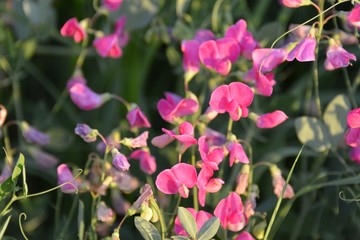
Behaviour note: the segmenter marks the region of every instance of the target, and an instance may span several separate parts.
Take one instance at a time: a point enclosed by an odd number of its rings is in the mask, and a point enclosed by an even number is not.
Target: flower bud
[[[122,154],[115,148],[114,147],[111,151],[113,159],[112,163],[118,170],[123,171],[127,171],[129,169],[130,165],[126,157]]]
[[[86,124],[80,124],[78,123],[75,129],[75,133],[81,137],[86,142],[92,142],[96,141],[97,136],[99,132],[98,131],[97,129],[93,129],[91,128]]]
[[[27,122],[23,121],[24,122],[21,122],[19,126],[21,130],[23,135],[27,142],[34,143],[41,145],[47,145],[50,141],[50,140],[49,136],[44,133],[40,131],[35,128],[31,127]]]

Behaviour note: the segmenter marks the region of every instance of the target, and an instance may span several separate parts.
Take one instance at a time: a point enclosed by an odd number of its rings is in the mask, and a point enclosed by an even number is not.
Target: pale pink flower
[[[296,46],[291,50],[290,51],[287,56],[287,61],[292,61],[296,59],[301,62],[314,61],[315,61],[315,54],[316,40],[314,36],[314,30],[310,30],[310,32],[306,37],[296,44]]]
[[[111,34],[106,36],[96,38],[93,43],[93,45],[100,56],[103,57],[118,58],[122,56],[122,50],[120,47],[118,36],[115,34]]]
[[[213,217],[210,213],[201,210],[198,212],[192,208],[186,208],[191,214],[194,218],[196,222],[197,228],[198,232],[199,231],[206,221]],[[174,230],[175,234],[185,236],[189,236],[183,228],[178,217],[176,217],[175,221]]]
[[[295,41],[299,41],[305,38],[308,34],[312,28],[310,25],[301,25],[301,26],[298,24],[290,24],[288,30],[292,30],[291,33],[291,38],[295,40]],[[296,30],[293,30],[294,29]]]
[[[255,83],[255,87],[256,93],[265,96],[271,96],[273,91],[273,86],[277,83],[274,79],[274,74],[272,73],[267,73],[263,74],[254,66],[253,68],[248,71],[245,77],[246,82],[247,81],[252,81]]]
[[[256,197],[257,197],[256,193],[251,192],[249,197],[245,202],[244,207],[245,211],[244,209],[245,214],[248,219],[255,214],[256,202]]]
[[[122,16],[118,18],[115,23],[114,32],[118,37],[118,39],[120,47],[121,47],[125,46],[128,42],[129,38],[129,35],[125,28],[126,22],[127,21],[126,16]]]
[[[207,192],[211,193],[215,193],[219,191],[223,187],[221,186],[225,183],[222,179],[218,178],[212,178],[212,177],[214,173],[212,169],[208,166],[204,165],[200,171],[197,180],[197,185],[199,190],[198,194],[198,198],[200,205],[204,207],[205,206],[206,198],[206,194]]]
[[[358,164],[360,164],[360,147],[354,147],[353,149],[352,147],[349,153],[349,156],[351,160]]]
[[[282,49],[283,48],[278,49],[262,48],[257,48],[259,49],[255,49],[252,53],[252,58],[254,66],[262,72],[262,73],[271,71],[280,64],[286,60],[287,54],[286,50]],[[261,65],[261,69],[260,68]]]
[[[75,193],[77,190],[78,184],[79,183],[74,180],[74,177],[70,170],[66,164],[60,164],[57,169],[58,183],[59,185],[63,184],[67,182],[71,182],[61,186],[61,191],[65,193]]]
[[[205,112],[205,113],[202,114],[199,119],[201,122],[208,123],[214,119],[218,114],[218,112],[214,110],[210,107],[208,107]]]
[[[121,171],[125,171],[129,170],[130,166],[130,165],[126,157],[115,148],[112,148],[111,153],[113,158],[112,163],[115,168]]]
[[[102,222],[110,223],[114,221],[115,217],[115,215],[114,211],[105,204],[105,202],[101,201],[97,208],[96,215],[97,213],[97,219]]]
[[[50,137],[46,134],[31,126],[26,122],[24,121],[19,124],[19,126],[23,136],[27,142],[32,143],[34,143],[40,145],[45,145],[49,144],[50,140]]]
[[[7,114],[7,110],[1,103],[0,106],[0,128],[2,127],[5,121]]]
[[[145,131],[137,137],[135,138],[123,138],[121,141],[122,144],[130,148],[134,148],[147,147],[147,141],[149,132],[147,131]]]
[[[161,116],[164,120],[168,122],[173,123],[176,119],[177,118],[192,114],[198,111],[199,105],[197,100],[192,98],[182,98],[179,96],[173,93],[166,92],[165,95],[166,99],[160,99],[157,105],[158,110]]]
[[[349,24],[355,27],[360,28],[360,4],[355,4],[354,8],[346,15],[346,19]]]
[[[238,235],[236,236],[234,240],[255,240],[249,232],[245,231],[242,232]]]
[[[250,167],[248,164],[244,164],[241,170],[236,179],[237,184],[235,192],[240,195],[241,194],[245,194],[246,190],[248,186],[248,183],[250,171]]]
[[[68,92],[70,92],[71,87],[75,85],[76,84],[78,84],[87,85],[87,81],[86,80],[82,74],[83,73],[79,73],[77,72],[67,81],[66,88]]]
[[[229,151],[230,155],[229,159],[230,167],[232,167],[234,163],[239,163],[239,162],[247,164],[248,162],[249,164],[249,160],[241,144],[236,141],[230,141],[226,146],[227,150]]]
[[[157,167],[155,157],[151,155],[149,151],[147,150],[141,149],[139,149],[134,151],[130,154],[129,158],[138,159],[140,162],[140,169],[147,174],[151,175],[152,174],[155,172]]]
[[[224,152],[222,148],[214,147],[216,148],[210,148],[208,144],[206,142],[206,138],[207,137],[203,136],[198,139],[199,150],[203,164],[208,166],[213,170],[217,170],[219,169],[218,166],[223,159],[224,157]]]
[[[295,8],[303,6],[309,5],[311,4],[311,0],[279,0],[281,4],[287,7],[291,8]]]
[[[349,128],[346,133],[345,136],[345,140],[346,144],[352,147],[360,147],[360,128]]]
[[[127,114],[127,116],[126,116],[129,123],[132,128],[137,127],[137,128],[144,127],[148,128],[152,126],[151,125],[145,115],[138,106],[134,106]]]
[[[270,169],[272,177],[272,182],[274,189],[274,193],[279,199],[282,192],[286,182],[284,178],[282,177],[281,172],[281,171],[277,166],[273,165]],[[286,198],[290,199],[294,197],[294,193],[293,189],[290,184],[288,184],[285,191],[283,195],[283,198],[286,199]]]
[[[248,107],[252,103],[254,94],[252,90],[246,85],[242,83],[238,82],[234,82],[227,85],[222,85],[217,88],[212,92],[209,103],[212,108],[219,113],[223,113],[228,112],[231,118],[235,121],[239,120],[242,117],[248,117]]]
[[[239,195],[234,192],[231,192],[228,196],[220,201],[217,205],[214,211],[214,215],[220,219],[221,225],[224,229],[229,229],[230,231],[237,232],[244,228],[244,227],[247,223],[247,218],[244,212],[244,209],[242,201]]]
[[[350,128],[360,128],[360,108],[358,108],[351,110],[347,115],[347,123]]]
[[[169,144],[173,141],[174,141],[174,137],[173,139],[170,135],[166,134],[162,134],[162,135],[157,136],[153,138],[151,142],[152,144],[153,145],[159,148],[162,148]]]
[[[179,125],[175,131],[177,132],[163,128],[161,130],[173,138],[177,139],[181,144],[180,151],[180,153],[184,153],[188,147],[189,147],[197,143],[197,141],[194,137],[194,129],[192,125],[188,122],[185,121]]]
[[[85,39],[86,39],[87,35],[87,34],[84,28],[81,26],[76,18],[71,18],[64,24],[60,31],[60,34],[65,37],[72,37],[76,43],[80,42]]]
[[[196,169],[192,165],[184,163],[178,163],[170,169],[167,169],[159,173],[155,183],[158,189],[162,192],[166,194],[174,194],[179,193],[181,197],[186,198],[189,196],[189,188],[193,188],[196,184],[197,180],[197,176]]]
[[[256,126],[259,128],[264,128],[262,129],[269,128],[273,128],[279,125],[289,118],[288,117],[283,111],[277,110],[276,111],[269,113],[263,114],[257,117],[256,120]]]
[[[123,1],[124,0],[102,0],[102,2],[105,8],[106,8],[110,11],[115,11],[119,9]]]
[[[329,46],[326,53],[327,58],[326,59],[324,63],[325,69],[330,71],[333,70],[351,65],[350,60],[356,61],[356,56],[353,54],[348,52],[343,48],[336,43],[333,39],[329,39]]]
[[[210,40],[202,43],[199,48],[199,55],[200,61],[204,64],[206,68],[212,69],[224,76],[228,75],[231,69],[231,65],[236,61],[240,53],[240,48],[235,40],[231,38],[223,38],[215,40]]]

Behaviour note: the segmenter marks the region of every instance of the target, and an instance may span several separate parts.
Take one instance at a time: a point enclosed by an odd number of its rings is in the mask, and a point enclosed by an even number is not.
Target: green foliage
[[[135,217],[134,222],[136,227],[141,234],[144,239],[145,240],[161,240],[161,237],[159,233],[155,227],[154,226],[154,225],[144,219],[140,217]]]
[[[213,238],[216,234],[220,226],[220,220],[216,217],[212,217],[206,221],[197,234],[196,237],[197,240],[209,240]]]
[[[178,207],[178,217],[181,224],[184,228],[185,231],[194,239],[196,239],[197,233],[197,225],[195,220],[191,213],[185,208],[181,207]]]

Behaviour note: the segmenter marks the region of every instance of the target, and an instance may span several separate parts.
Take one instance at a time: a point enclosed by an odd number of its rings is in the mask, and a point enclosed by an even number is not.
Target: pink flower
[[[204,165],[201,170],[198,176],[197,181],[197,185],[199,190],[198,194],[198,198],[200,205],[204,207],[205,206],[206,198],[206,194],[207,192],[214,193],[218,192],[222,187],[222,184],[226,183],[221,179],[219,178],[211,178],[213,175],[213,170],[209,167],[210,166]]]
[[[247,81],[254,81],[255,83],[255,87],[256,93],[257,93],[264,96],[271,96],[273,91],[273,86],[277,83],[274,79],[274,74],[272,73],[268,73],[264,74],[262,73],[254,66],[253,68],[249,70],[245,77],[246,82]]]
[[[105,8],[106,8],[110,11],[116,11],[119,7],[120,9],[121,3],[122,5],[123,0],[102,0],[102,2]]]
[[[155,172],[157,167],[155,157],[151,155],[149,151],[147,150],[142,149],[138,149],[131,153],[129,157],[135,159],[139,159],[140,161],[140,169],[147,174],[151,175],[152,174]]]
[[[224,229],[229,229],[230,231],[237,232],[244,228],[244,227],[247,223],[247,219],[244,210],[243,204],[239,195],[238,196],[235,192],[231,192],[226,198],[221,200],[217,205],[214,212],[214,215],[220,219],[221,225]]]
[[[188,147],[189,147],[197,143],[197,140],[193,137],[194,133],[194,129],[192,125],[188,122],[184,122],[180,124],[176,130],[177,130],[177,133],[173,132],[175,131],[164,129],[166,128],[162,128],[163,133],[164,132],[173,138],[177,139],[181,144],[180,151],[182,153],[184,153]]]
[[[348,52],[340,46],[332,39],[330,39],[329,42],[329,47],[328,47],[326,55],[327,57],[324,63],[325,69],[330,71],[336,69],[344,67],[351,65],[350,60],[356,61],[356,59],[355,55]]]
[[[240,49],[237,43],[234,39],[230,38],[223,38],[215,40],[210,40],[202,43],[199,48],[199,56],[200,60],[207,68],[212,69],[224,76],[228,75],[231,69],[231,65],[236,61],[240,53]]]
[[[206,138],[207,137],[203,136],[198,139],[199,150],[203,164],[208,166],[213,170],[217,170],[219,169],[218,166],[223,159],[224,157],[224,153],[222,148],[214,148],[210,149],[210,148],[206,142]]]
[[[242,232],[238,235],[236,236],[234,240],[255,240],[249,232],[245,231]]]
[[[114,32],[118,37],[118,39],[120,47],[121,47],[125,46],[128,42],[129,38],[129,34],[128,33],[125,29],[126,22],[127,20],[125,16],[122,16],[118,18],[115,23]]]
[[[210,213],[201,210],[198,212],[192,208],[186,208],[191,214],[194,218],[196,222],[197,228],[198,232],[199,231],[206,221],[213,217]],[[175,220],[174,231],[177,235],[188,236],[188,235],[184,229],[183,228],[178,217],[177,216]]]
[[[1,103],[0,106],[0,128],[2,127],[4,123],[7,116],[7,110]]]
[[[93,45],[97,51],[100,56],[103,57],[118,58],[122,56],[122,50],[120,47],[118,36],[115,34],[105,36],[96,38],[93,43]]]
[[[355,27],[359,28],[360,26],[360,4],[355,4],[354,8],[346,15],[346,19],[349,24]]]
[[[74,177],[70,170],[66,164],[62,164],[58,166],[57,171],[58,179],[58,183],[59,185],[63,184],[67,182],[71,182],[62,186],[61,187],[61,191],[65,193],[73,193],[77,191],[78,184],[74,179]]]
[[[244,164],[238,176],[237,177],[236,182],[237,180],[237,184],[235,192],[240,195],[245,193],[248,186],[248,183],[250,171],[250,167],[248,164]]]
[[[166,194],[174,194],[179,193],[181,197],[186,198],[189,196],[189,188],[193,188],[196,184],[197,180],[197,174],[195,169],[192,165],[184,163],[178,163],[170,169],[167,169],[163,171],[158,175],[155,183],[158,189],[162,192]]]
[[[273,179],[272,182],[274,189],[274,193],[279,199],[286,182],[284,178],[282,177],[281,172],[281,171],[277,166],[273,165],[274,166],[270,167],[271,174]],[[286,198],[290,199],[294,197],[294,192],[292,187],[288,184],[284,193],[283,197],[284,199]]]
[[[130,165],[126,157],[115,148],[112,148],[111,153],[113,158],[112,163],[115,168],[121,171],[125,171],[129,170],[130,166]]]
[[[85,29],[81,26],[76,18],[71,18],[64,24],[60,31],[60,34],[65,37],[72,37],[76,43],[80,42],[86,38],[87,36]]]
[[[151,142],[153,145],[159,148],[162,148],[169,144],[173,141],[174,141],[174,137],[173,139],[170,135],[166,134],[162,134],[162,135],[154,137]]]
[[[358,109],[354,109],[350,111],[347,115],[347,123],[350,128],[360,128],[360,108],[356,108]]]
[[[355,148],[351,148],[349,155],[350,159],[355,162],[355,163],[360,164],[360,147],[353,147]]]
[[[252,103],[254,94],[252,90],[246,85],[242,83],[238,82],[234,82],[227,85],[222,85],[217,88],[212,92],[209,103],[212,108],[219,113],[223,113],[228,112],[233,120],[236,121],[240,119],[240,117],[248,117],[248,106]]]
[[[245,20],[241,19],[237,22],[237,23],[231,26],[226,30],[225,35],[226,38],[231,38],[235,40],[238,44],[240,48],[240,52],[245,58],[250,59],[251,59],[252,54],[253,50],[257,48],[258,44],[252,35],[248,30],[247,32],[247,24]]]
[[[291,8],[295,8],[303,6],[309,5],[311,4],[311,0],[280,0],[280,3],[285,6]]]
[[[123,138],[121,141],[122,144],[130,148],[135,148],[146,147],[147,145],[147,141],[149,132],[147,131],[145,131],[137,137],[135,138]]]
[[[183,51],[183,67],[185,71],[186,72],[190,72],[197,73],[200,69],[199,48],[199,46],[205,41],[212,40],[216,39],[213,33],[210,30],[198,29],[194,38],[194,39],[182,41],[181,48],[182,53]]]
[[[349,128],[346,133],[345,136],[345,140],[346,144],[352,147],[360,147],[360,128]]]
[[[230,141],[226,146],[227,149],[230,153],[230,159],[229,157],[230,167],[234,166],[233,165],[233,163],[239,163],[239,162],[247,164],[248,162],[249,164],[249,160],[241,144],[236,141]]]
[[[287,56],[287,61],[292,61],[296,58],[299,62],[315,61],[315,54],[316,40],[314,36],[314,30],[310,30],[310,33],[302,40],[291,50],[290,51]]]
[[[256,126],[259,128],[273,128],[284,122],[288,117],[283,111],[277,110],[276,111],[269,113],[263,114],[256,118]]]
[[[262,73],[271,71],[280,64],[286,60],[287,54],[286,50],[279,48],[281,49],[260,48],[259,49],[255,49],[252,53],[252,57],[254,66],[262,72]],[[261,65],[261,69],[260,68]]]
[[[106,93],[102,94],[97,94],[84,84],[79,82],[72,82],[71,86],[68,90],[70,97],[74,103],[78,107],[83,110],[92,110],[98,108],[111,98],[111,96],[110,95]]]
[[[150,128],[151,126],[146,116],[145,115],[137,105],[136,107],[132,108],[127,114],[127,116],[126,116],[129,123],[132,128],[136,127],[138,128],[143,127]]]
[[[181,97],[177,95],[172,93],[166,92],[165,95],[166,99],[160,99],[157,105],[158,110],[162,118],[166,121],[173,123],[176,119],[177,118],[192,114],[198,111],[199,105],[197,100],[190,98],[181,98]]]

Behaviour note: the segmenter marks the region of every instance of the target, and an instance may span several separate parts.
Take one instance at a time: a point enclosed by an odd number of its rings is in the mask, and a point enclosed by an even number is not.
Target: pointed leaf
[[[184,228],[184,229],[192,238],[196,239],[197,227],[197,225],[195,220],[191,213],[186,209],[182,207],[178,207],[178,215],[180,222]]]
[[[23,169],[25,160],[24,156],[20,153],[18,160],[15,166],[12,174],[12,178],[13,182],[17,183],[16,182],[17,179],[21,173]]]
[[[0,232],[0,239],[3,239],[3,237],[7,228],[8,225],[11,218],[11,215],[9,216],[8,217],[4,223],[1,227]]]
[[[319,152],[323,152],[327,150],[331,147],[330,136],[329,132],[326,126],[320,121],[317,118],[304,116],[296,119],[295,122],[295,126],[298,138],[300,142],[309,146],[315,151]]]
[[[11,177],[9,177],[9,178],[5,180],[5,181],[0,184],[0,199],[3,199],[6,195],[11,194],[14,188],[14,182],[13,182]]]
[[[347,123],[346,121],[347,117],[347,113],[351,110],[351,106],[350,102],[346,96],[347,95],[341,94],[335,97],[328,105],[324,113],[324,121],[327,126],[328,126],[330,134],[332,138],[332,143],[334,148],[335,147],[336,148],[340,141],[343,139],[344,133],[347,127]]]
[[[216,235],[220,225],[220,222],[218,218],[217,217],[213,217],[209,219],[208,219],[203,225],[197,235],[197,239],[200,240],[209,240]]]
[[[138,229],[142,236],[145,240],[161,240],[161,237],[154,225],[144,219],[140,217],[135,217],[135,220],[134,220],[136,228]]]

